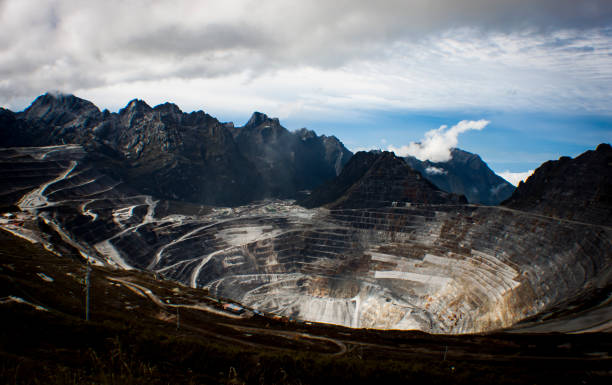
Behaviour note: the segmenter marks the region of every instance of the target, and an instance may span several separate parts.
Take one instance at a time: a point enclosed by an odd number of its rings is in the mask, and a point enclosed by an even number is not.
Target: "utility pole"
[[[90,274],[92,269],[91,268],[89,264],[87,266],[85,284],[86,282],[86,300],[85,317],[85,321],[89,321],[90,316],[89,312],[90,302]]]
[[[178,331],[180,327],[180,321],[179,306],[176,307],[176,313],[177,311],[176,316],[177,324],[176,326]]]

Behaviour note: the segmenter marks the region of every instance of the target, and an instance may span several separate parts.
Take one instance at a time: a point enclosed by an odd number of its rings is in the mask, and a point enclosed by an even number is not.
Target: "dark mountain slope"
[[[496,205],[510,197],[515,188],[505,180],[494,173],[478,155],[455,148],[451,151],[452,159],[446,162],[439,162],[421,161],[411,156],[404,158],[409,165],[442,190],[465,196],[469,202],[488,205]]]
[[[74,143],[83,145],[88,153],[88,160],[93,161],[97,168],[122,180],[141,192],[164,198],[218,205],[236,205],[269,197],[280,198],[292,198],[298,196],[300,190],[312,189],[333,178],[352,154],[335,138],[321,137],[306,129],[292,134],[276,120],[257,112],[245,127],[236,128],[230,123],[222,123],[202,111],[183,113],[175,104],[167,103],[152,108],[143,101],[135,99],[117,113],[101,111],[90,102],[71,95],[46,94],[39,97],[22,113],[14,113],[5,109],[0,110],[0,147],[65,144]]]
[[[568,157],[562,157],[556,161],[549,161],[542,164],[526,182],[521,182],[513,194],[503,205],[515,209],[534,212],[544,215],[610,226],[612,222],[612,147],[608,144],[600,144],[595,151],[590,150],[573,159]]]
[[[0,146],[5,147],[13,147],[34,146],[50,144],[49,136],[45,134],[41,136],[41,132],[32,124],[22,119],[19,119],[19,115],[9,110],[0,107]]]
[[[340,175],[334,180],[316,190],[310,196],[298,203],[306,207],[316,207],[324,205],[336,208],[363,208],[382,207],[408,203],[425,203],[432,204],[455,203],[467,203],[464,197],[444,192],[440,190],[430,182],[423,178],[421,174],[408,166],[404,160],[389,152],[359,152],[353,156]]]
[[[264,114],[255,112],[247,123],[242,127],[231,128],[238,147],[241,153],[255,165],[257,171],[262,177],[268,190],[267,195],[284,198],[289,197],[294,197],[296,191],[307,190],[320,185],[326,181],[333,179],[352,155],[335,137],[318,136],[312,131],[302,129],[295,132],[290,132],[282,126],[277,118],[270,118]]]

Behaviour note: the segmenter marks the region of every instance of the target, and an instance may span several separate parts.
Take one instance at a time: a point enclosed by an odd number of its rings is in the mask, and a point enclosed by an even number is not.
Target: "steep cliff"
[[[600,144],[594,151],[590,150],[573,159],[569,157],[562,157],[558,160],[545,162],[525,182],[521,182],[513,194],[503,205],[510,208],[538,213],[543,215],[608,226],[612,225],[612,147],[608,144]]]
[[[333,179],[352,155],[335,137],[318,136],[312,131],[302,129],[295,132],[291,132],[284,128],[276,118],[270,118],[264,114],[255,112],[244,126],[231,128],[239,150],[254,166],[263,179],[268,190],[266,195],[275,197],[288,198],[295,197],[295,191],[309,190],[320,185],[326,181]]]

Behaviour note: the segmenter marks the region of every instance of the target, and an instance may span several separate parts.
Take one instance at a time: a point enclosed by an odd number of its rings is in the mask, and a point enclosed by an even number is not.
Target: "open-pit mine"
[[[94,264],[113,265],[121,269],[139,269],[151,271],[197,288],[205,288],[216,297],[230,298],[258,311],[304,320],[342,325],[355,328],[410,329],[449,334],[482,332],[511,327],[520,321],[551,309],[556,305],[611,284],[610,254],[612,235],[611,227],[539,215],[499,206],[492,207],[463,204],[422,204],[392,201],[386,208],[303,208],[290,201],[265,201],[237,207],[209,207],[157,199],[136,193],[90,167],[80,146],[64,146],[2,149],[0,153],[4,190],[3,201],[17,201],[15,212],[5,214],[1,226],[5,230],[42,245],[57,253],[77,253]],[[576,331],[610,327],[608,310],[604,316],[577,323]]]

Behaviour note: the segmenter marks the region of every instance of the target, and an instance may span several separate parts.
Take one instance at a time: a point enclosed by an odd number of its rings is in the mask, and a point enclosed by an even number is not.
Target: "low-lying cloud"
[[[499,177],[500,176],[513,185],[516,186],[522,181],[524,181],[530,177],[533,174],[534,170],[532,169],[525,172],[514,172],[506,171],[498,173]]]
[[[443,169],[438,167],[430,166],[431,167],[427,167],[425,170],[426,173],[432,175],[440,175],[449,173],[447,171]]]
[[[458,136],[462,133],[472,130],[481,130],[491,122],[487,120],[482,119],[477,121],[469,120],[464,120],[449,128],[445,124],[437,129],[431,130],[425,133],[425,137],[419,142],[411,142],[410,144],[399,147],[389,146],[388,149],[394,152],[399,156],[412,156],[422,161],[428,160],[432,162],[444,162],[451,159],[451,149],[457,147],[458,141]]]

